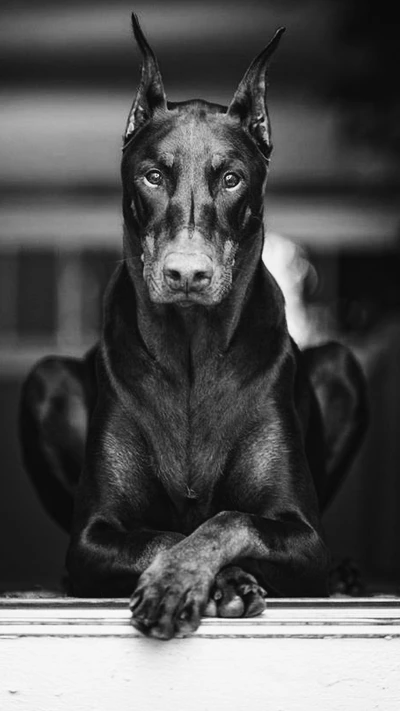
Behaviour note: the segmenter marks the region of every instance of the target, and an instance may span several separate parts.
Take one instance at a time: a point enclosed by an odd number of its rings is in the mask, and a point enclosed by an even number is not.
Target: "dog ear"
[[[124,138],[124,147],[132,136],[133,132],[151,118],[156,108],[167,108],[167,103],[161,76],[156,58],[145,37],[136,15],[132,12],[132,26],[135,38],[143,57],[141,71],[141,78],[137,93],[130,111],[126,127]]]
[[[269,44],[253,61],[249,67],[239,85],[227,112],[228,115],[239,119],[242,125],[251,135],[265,158],[269,160],[272,149],[270,123],[266,104],[267,82],[267,72],[270,58],[278,45],[285,28],[281,27],[276,32]]]

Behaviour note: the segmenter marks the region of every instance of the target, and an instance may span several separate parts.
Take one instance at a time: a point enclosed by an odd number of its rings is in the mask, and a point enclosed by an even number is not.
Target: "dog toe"
[[[238,595],[232,592],[232,595],[228,598],[223,600],[218,607],[218,613],[220,617],[242,617],[244,612],[244,604],[242,598]]]
[[[245,609],[244,616],[247,617],[251,617],[259,615],[266,609],[266,602],[264,596],[258,591],[256,592],[252,592],[245,596],[245,600],[244,605]]]
[[[215,600],[211,598],[208,602],[203,614],[204,614],[205,617],[216,617],[218,612],[217,608],[217,604]]]

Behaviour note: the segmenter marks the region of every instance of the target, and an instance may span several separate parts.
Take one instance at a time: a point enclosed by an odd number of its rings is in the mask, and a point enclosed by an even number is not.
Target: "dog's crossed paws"
[[[169,559],[168,554],[159,554],[150,566],[141,576],[136,589],[130,601],[133,626],[146,636],[162,639],[170,639],[174,637],[185,637],[193,633],[199,625],[202,615],[213,617],[250,617],[260,614],[266,607],[265,599],[266,593],[258,584],[254,577],[237,566],[228,566],[222,569],[214,580],[206,568],[203,570],[201,565]]]

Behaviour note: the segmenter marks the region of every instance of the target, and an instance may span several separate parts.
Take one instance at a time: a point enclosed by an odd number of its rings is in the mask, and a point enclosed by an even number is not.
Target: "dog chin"
[[[185,309],[191,308],[196,306],[211,307],[218,305],[222,299],[222,295],[215,295],[205,294],[201,296],[197,294],[189,295],[184,294],[180,295],[167,293],[163,294],[152,292],[149,289],[149,296],[152,303],[159,304],[167,304],[174,305],[180,308]]]
[[[168,301],[168,303],[172,303],[181,308],[189,308],[197,306],[202,306],[208,308],[212,308],[219,305],[222,300],[222,296],[214,297],[216,296],[208,296],[198,297],[194,296],[194,297],[175,299]]]

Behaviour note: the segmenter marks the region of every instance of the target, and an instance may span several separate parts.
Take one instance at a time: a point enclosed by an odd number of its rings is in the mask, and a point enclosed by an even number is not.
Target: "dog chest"
[[[247,434],[256,420],[268,419],[266,389],[258,382],[244,389],[232,375],[221,368],[213,373],[210,368],[199,372],[192,383],[185,381],[178,385],[159,378],[155,391],[153,382],[145,398],[142,387],[139,421],[146,440],[153,473],[173,499],[182,501],[192,509],[206,506],[213,498],[214,492],[226,473],[228,462],[232,462],[232,457],[237,458],[239,450],[246,446]]]

